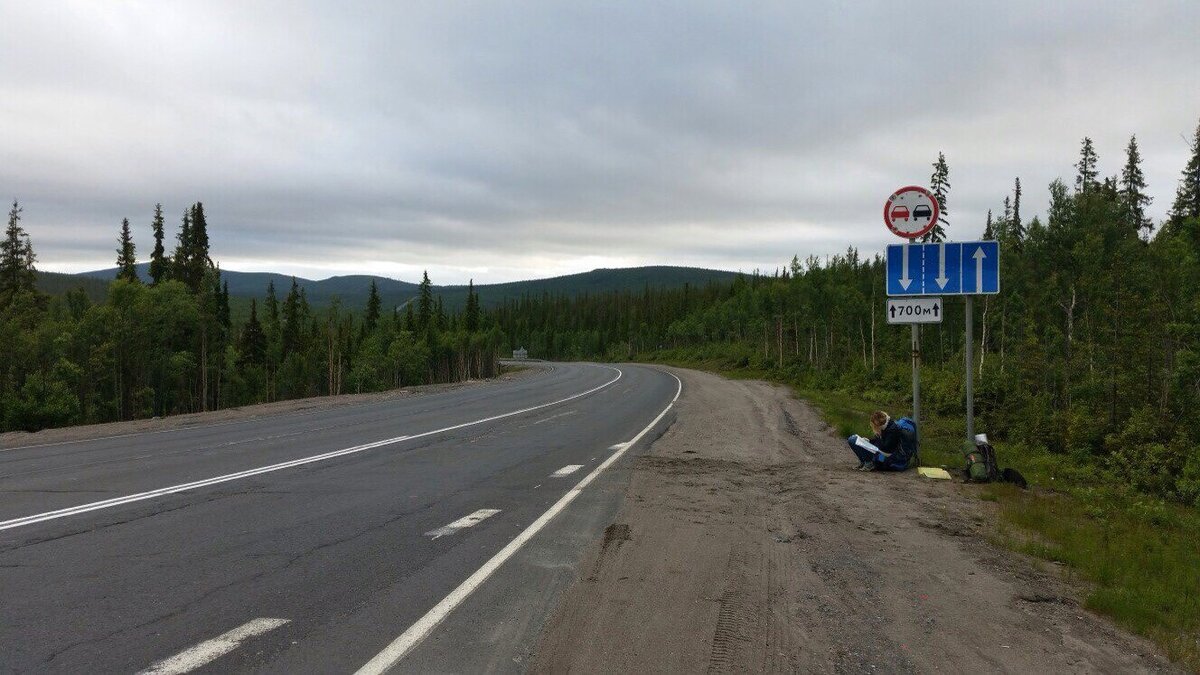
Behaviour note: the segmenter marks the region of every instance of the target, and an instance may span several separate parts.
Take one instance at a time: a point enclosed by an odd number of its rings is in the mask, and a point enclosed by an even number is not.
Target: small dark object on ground
[[[1014,484],[1023,489],[1027,489],[1028,485],[1027,481],[1017,470],[1010,467],[1011,468],[1005,468],[1002,472],[1002,480],[1005,482]]]

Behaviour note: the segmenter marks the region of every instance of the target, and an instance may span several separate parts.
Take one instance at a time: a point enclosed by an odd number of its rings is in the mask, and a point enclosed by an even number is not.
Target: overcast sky
[[[951,166],[950,237],[979,237],[988,207],[998,211],[1015,175],[1024,183],[1023,216],[1044,212],[1048,183],[1057,176],[1071,182],[1082,136],[1094,138],[1104,174],[1118,173],[1130,134],[1137,134],[1157,220],[1166,215],[1200,115],[1200,2],[777,2],[254,2],[0,2],[0,196],[20,199],[42,270],[73,271],[112,266],[121,217],[131,218],[141,259],[150,254],[152,205],[163,202],[172,238],[185,206],[204,201],[214,257],[225,269],[284,272],[315,278],[348,273],[375,273],[414,281],[427,268],[436,283],[494,282],[655,263],[770,271],[798,255],[880,250],[894,238],[881,223],[882,204],[894,187],[927,183],[939,149]]]

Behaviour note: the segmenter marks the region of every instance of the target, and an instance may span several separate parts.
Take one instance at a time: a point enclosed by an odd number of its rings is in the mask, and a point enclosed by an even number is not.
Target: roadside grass
[[[994,541],[1013,550],[1062,565],[1068,578],[1084,582],[1088,589],[1084,606],[1159,644],[1173,661],[1200,674],[1200,510],[1140,495],[1091,470],[1081,470],[1071,458],[1012,444],[999,444],[1000,466],[1013,466],[1025,475],[1033,489],[1023,490],[1008,484],[985,485],[979,499],[997,503],[1001,521]],[[797,396],[813,404],[839,436],[869,432],[868,418],[871,410],[904,411],[908,404],[884,392],[849,392],[802,388],[790,383]],[[964,465],[961,449],[965,440],[961,418],[926,414],[921,421],[921,464],[959,471]],[[655,362],[713,372],[732,378],[782,381],[778,373],[734,367],[719,358],[704,361],[660,360]]]

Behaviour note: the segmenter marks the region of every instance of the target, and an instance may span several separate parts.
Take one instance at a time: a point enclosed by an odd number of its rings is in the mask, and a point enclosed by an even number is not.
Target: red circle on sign
[[[907,239],[916,239],[926,234],[936,226],[940,213],[939,205],[937,200],[930,191],[923,187],[917,186],[906,186],[895,191],[884,204],[883,213],[883,219],[888,229],[898,236]],[[907,192],[915,192],[923,194],[930,201],[932,213],[926,226],[920,230],[912,233],[900,231],[893,225],[890,211],[893,203],[897,197]],[[906,219],[908,217],[906,208]]]

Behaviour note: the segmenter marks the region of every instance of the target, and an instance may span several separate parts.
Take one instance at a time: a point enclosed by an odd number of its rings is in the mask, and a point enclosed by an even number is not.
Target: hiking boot
[[[868,471],[866,472],[874,471],[876,467],[875,466],[874,462],[864,462],[859,470],[862,471]]]

